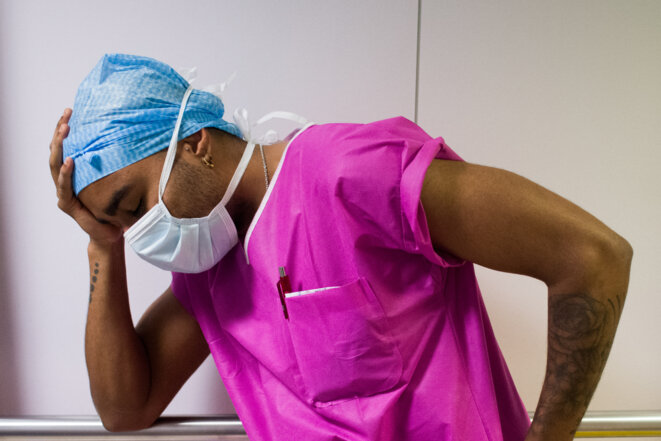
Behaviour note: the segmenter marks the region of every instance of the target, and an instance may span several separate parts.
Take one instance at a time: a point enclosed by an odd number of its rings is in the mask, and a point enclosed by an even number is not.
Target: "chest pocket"
[[[316,405],[327,405],[331,402],[372,395],[389,390],[397,384],[402,374],[402,360],[401,355],[389,331],[385,315],[370,286],[363,277],[347,285],[289,294],[286,300],[289,316],[288,325],[307,400]]]

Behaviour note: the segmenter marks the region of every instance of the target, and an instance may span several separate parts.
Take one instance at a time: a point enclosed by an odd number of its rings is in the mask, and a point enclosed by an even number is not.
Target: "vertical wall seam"
[[[419,95],[419,88],[420,66],[420,52],[421,30],[421,6],[422,0],[418,0],[417,17],[417,30],[416,53],[415,82],[414,112],[414,121],[417,125],[418,121]]]

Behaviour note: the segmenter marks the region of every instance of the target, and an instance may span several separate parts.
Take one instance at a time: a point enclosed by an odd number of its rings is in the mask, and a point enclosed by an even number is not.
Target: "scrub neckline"
[[[311,126],[316,124],[314,122],[310,122],[303,127],[290,139],[285,148],[264,196],[261,201],[259,206],[249,226],[244,240],[243,249],[247,264],[250,265],[250,260],[248,254],[249,241],[252,235],[254,229],[262,213],[276,183],[280,173],[283,164],[286,158],[287,153],[292,142],[302,133]]]

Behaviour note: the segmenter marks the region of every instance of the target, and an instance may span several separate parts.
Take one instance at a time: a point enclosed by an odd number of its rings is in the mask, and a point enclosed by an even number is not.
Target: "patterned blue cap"
[[[190,84],[171,67],[151,58],[121,54],[108,54],[103,56],[78,89],[69,123],[70,131],[63,145],[63,158],[70,157],[74,160],[73,190],[76,195],[91,183],[168,147],[177,119],[182,99]],[[211,93],[195,89],[189,97],[178,137],[179,141],[205,127],[214,127],[239,137],[241,133],[237,126],[223,120],[224,108],[221,99]]]

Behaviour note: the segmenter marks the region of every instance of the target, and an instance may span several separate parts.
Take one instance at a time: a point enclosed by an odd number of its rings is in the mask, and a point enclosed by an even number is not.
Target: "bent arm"
[[[67,136],[71,109],[65,109],[57,124],[50,146],[49,165],[58,196],[58,207],[74,219],[90,239],[88,250],[90,266],[90,298],[85,339],[85,352],[93,401],[105,427],[111,430],[134,430],[149,426],[161,413],[176,393],[209,353],[208,347],[196,322],[181,306],[169,289],[147,310],[136,329],[133,324],[128,301],[123,240],[120,227],[109,224],[100,223],[75,196],[72,189],[73,160],[62,161],[62,140]]]
[[[612,343],[627,291],[630,266],[633,252],[629,243],[597,219],[569,201],[518,175],[499,169],[456,161],[434,160],[426,173],[421,197],[435,248],[445,250],[459,257],[492,269],[531,276],[545,282],[548,287],[548,341],[547,368],[541,395],[527,439],[571,440],[582,418],[602,373]]]
[[[151,425],[209,353],[208,347],[195,320],[183,309],[169,289],[149,307],[135,328],[133,324],[129,307],[124,258],[124,244],[122,240],[111,247],[103,247],[91,243],[88,249],[90,265],[90,297],[85,340],[85,350],[93,401],[105,427],[112,431],[138,430]]]

